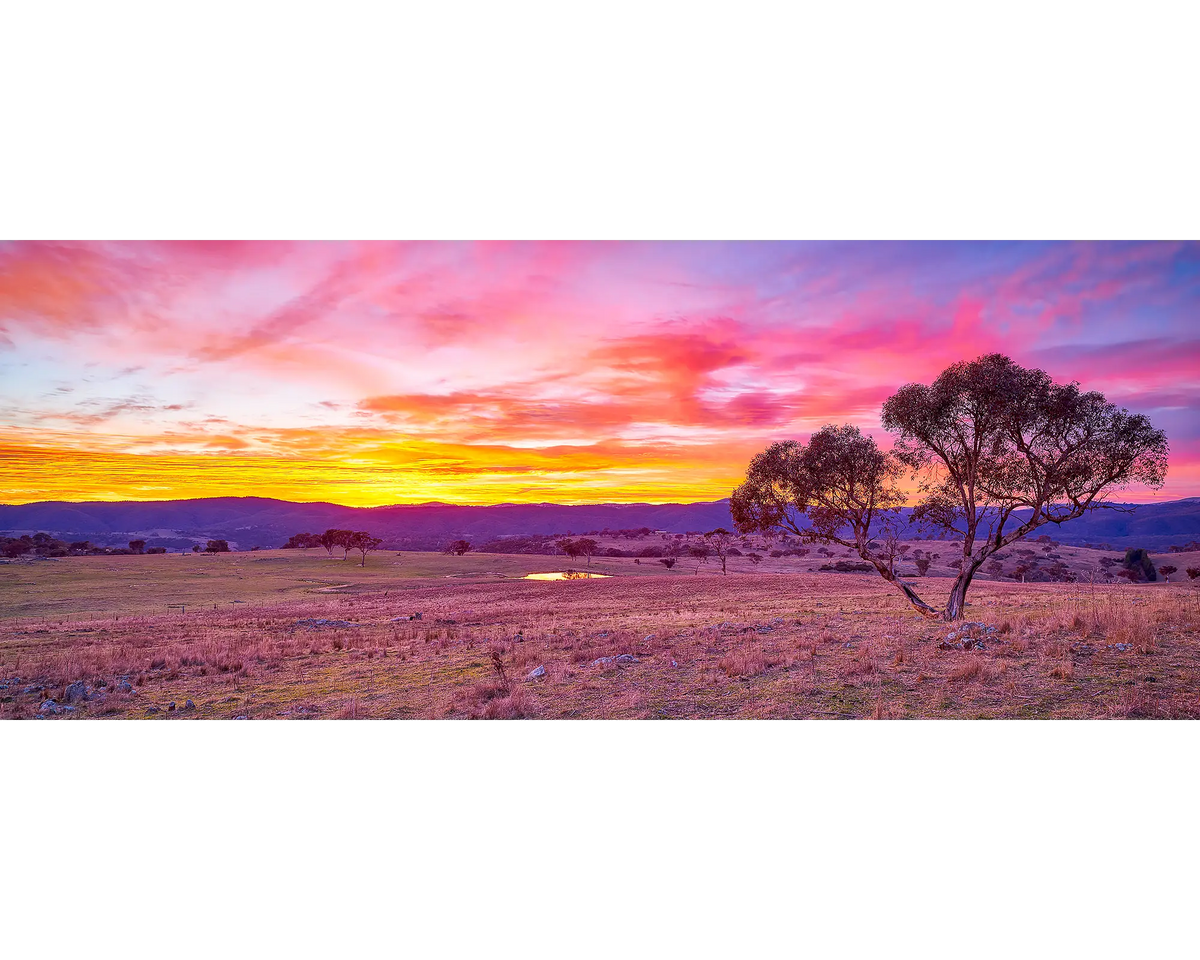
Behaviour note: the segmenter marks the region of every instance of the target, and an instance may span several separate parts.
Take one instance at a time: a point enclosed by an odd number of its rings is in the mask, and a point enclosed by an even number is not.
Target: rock
[[[42,692],[45,688],[41,685],[29,685],[22,692],[25,696]]]
[[[83,681],[77,681],[68,685],[65,690],[65,699],[67,703],[75,703],[85,700],[87,696],[86,686]]]
[[[171,701],[168,706],[167,709],[168,712],[174,712],[176,709],[176,701]]]
[[[182,709],[185,711],[190,711],[195,709],[195,704],[191,699],[187,699]]]
[[[671,667],[674,668],[678,668],[678,663],[673,658],[670,662]]]
[[[643,643],[648,642],[656,638],[656,634],[650,634],[643,638]]]
[[[591,663],[591,666],[610,666],[614,664],[625,663],[634,663],[638,662],[637,658],[628,654],[621,654],[621,655],[599,658]]]
[[[546,676],[546,671],[543,665],[539,665],[527,675],[527,680],[534,680]]]
[[[118,691],[122,693],[130,693],[134,690],[132,684],[126,680],[122,680],[117,687]]]
[[[57,704],[53,699],[47,699],[39,706],[39,713],[45,714],[48,713],[57,715],[63,712],[62,707]]]
[[[155,714],[160,712],[160,707],[153,705],[151,705],[146,708],[146,714]]]
[[[246,715],[239,715],[234,718],[236,720],[249,720],[249,717]]]
[[[357,628],[361,624],[343,620],[332,620],[320,618],[308,618],[297,620],[294,625],[306,627],[311,629],[334,628]]]

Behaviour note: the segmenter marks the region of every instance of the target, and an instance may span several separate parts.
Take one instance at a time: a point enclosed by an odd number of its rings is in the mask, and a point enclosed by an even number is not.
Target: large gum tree
[[[883,406],[882,425],[897,436],[893,449],[885,452],[853,426],[827,426],[816,432],[807,445],[790,440],[773,444],[751,461],[745,482],[732,493],[731,511],[740,532],[786,529],[809,541],[840,544],[854,551],[897,587],[921,615],[952,621],[962,618],[968,588],[976,572],[990,556],[1046,524],[1060,524],[1106,505],[1104,497],[1130,482],[1160,488],[1167,472],[1168,439],[1144,417],[1113,406],[1098,391],[1082,392],[1077,383],[1057,384],[1042,370],[1024,368],[999,353],[951,365],[929,385],[910,383],[899,389]],[[920,493],[909,522],[963,538],[960,567],[945,607],[939,611],[894,573],[879,540],[897,537],[903,496],[900,481],[907,474]]]

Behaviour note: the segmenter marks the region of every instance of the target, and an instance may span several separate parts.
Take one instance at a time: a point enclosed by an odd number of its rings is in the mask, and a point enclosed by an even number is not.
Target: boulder
[[[53,699],[47,699],[39,706],[39,713],[46,714],[61,714],[63,711],[62,707],[56,703]]]
[[[117,686],[118,691],[122,693],[130,693],[134,690],[132,684],[126,680],[121,680]]]
[[[535,680],[545,676],[546,672],[544,665],[539,665],[527,675],[527,680]]]
[[[86,684],[82,681],[77,681],[66,686],[65,693],[65,701],[68,703],[75,703],[85,700],[87,697]]]
[[[195,709],[195,704],[191,699],[187,699],[182,709],[185,711],[190,711]]]

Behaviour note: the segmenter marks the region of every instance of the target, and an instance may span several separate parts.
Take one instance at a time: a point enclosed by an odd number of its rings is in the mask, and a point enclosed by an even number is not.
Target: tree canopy
[[[840,544],[854,550],[900,589],[922,615],[961,618],[970,580],[989,556],[1047,523],[1061,524],[1103,505],[1102,496],[1132,481],[1157,488],[1165,479],[1169,449],[1166,436],[1145,417],[1113,406],[1099,392],[1082,392],[1077,383],[1056,384],[1044,370],[1022,368],[1007,356],[993,354],[951,365],[929,385],[907,383],[883,404],[882,425],[897,436],[894,449],[886,452],[855,426],[825,426],[805,444],[790,440],[773,444],[751,461],[745,482],[734,491],[730,507],[740,532],[788,529],[805,540]],[[899,578],[878,545],[879,538],[895,542],[904,494],[899,483],[906,473],[919,493],[911,521],[963,537],[961,566],[944,611],[936,611]]]
[[[367,553],[377,549],[383,542],[381,538],[373,536],[365,531],[354,531],[346,541],[347,549],[354,549],[360,552],[362,556],[361,566],[365,567],[365,560]]]

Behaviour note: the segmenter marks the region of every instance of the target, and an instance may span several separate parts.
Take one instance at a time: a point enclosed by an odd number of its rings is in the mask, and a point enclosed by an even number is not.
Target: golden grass
[[[140,615],[13,618],[0,626],[0,717],[33,717],[46,697],[63,703],[67,685],[80,679],[97,695],[63,717],[447,718],[920,717],[1200,717],[1200,593],[1191,584],[1098,586],[980,583],[971,590],[968,618],[996,626],[982,652],[938,649],[951,627],[915,617],[896,592],[868,574],[677,576],[659,575],[554,583],[509,580],[473,581],[416,578],[375,591],[366,581],[351,595],[309,593],[264,607],[241,605]],[[315,617],[357,624],[314,630],[295,622]],[[197,710],[168,712],[166,704],[193,699]],[[525,677],[539,665],[546,673],[534,681]],[[418,610],[422,620],[394,620]]]

